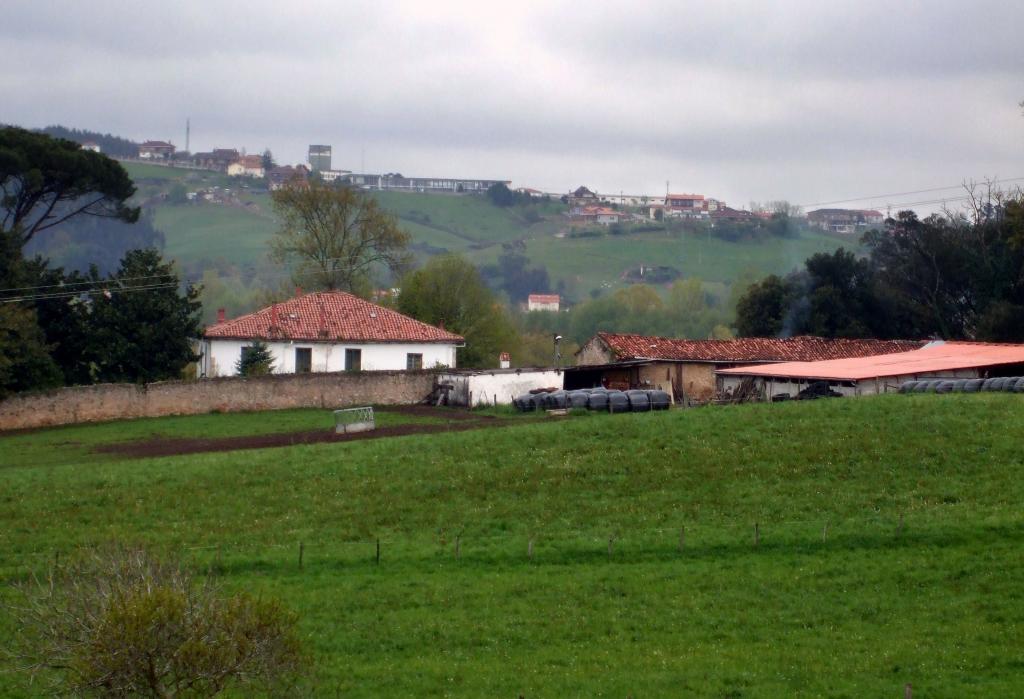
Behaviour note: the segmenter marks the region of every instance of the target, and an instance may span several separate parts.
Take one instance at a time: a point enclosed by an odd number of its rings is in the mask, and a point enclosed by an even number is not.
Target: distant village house
[[[161,141],[147,141],[139,145],[139,159],[159,159],[163,160],[172,158],[175,152],[175,146],[167,142]]]
[[[808,212],[807,217],[809,225],[828,232],[843,234],[853,234],[865,231],[870,227],[883,224],[885,216],[876,210],[860,210],[838,209],[820,209]]]
[[[528,311],[552,311],[557,312],[560,308],[560,295],[556,294],[531,294],[528,296],[527,307]]]

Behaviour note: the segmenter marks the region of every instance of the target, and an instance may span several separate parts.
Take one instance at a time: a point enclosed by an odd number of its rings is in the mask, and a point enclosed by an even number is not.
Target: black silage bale
[[[628,397],[621,391],[609,391],[607,394],[609,412],[616,413],[629,412],[630,409]]]
[[[568,407],[573,408],[586,408],[588,403],[589,393],[582,391],[569,391],[567,394],[567,399]]]
[[[963,389],[963,392],[968,393],[972,393],[980,391],[983,384],[983,379],[966,379]]]
[[[631,390],[626,392],[631,412],[647,412],[651,410],[650,400],[646,390]]]
[[[661,390],[648,390],[648,395],[652,411],[653,410],[668,410],[671,406],[671,397],[668,392]]]

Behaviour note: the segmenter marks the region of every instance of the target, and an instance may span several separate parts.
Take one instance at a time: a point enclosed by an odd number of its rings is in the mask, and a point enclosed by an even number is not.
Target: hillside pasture
[[[96,454],[97,445],[161,434],[237,434],[281,421],[297,427],[326,423],[329,413],[218,415],[81,426],[0,436],[5,466],[0,472],[0,574],[9,582],[46,569],[56,553],[115,539],[142,543],[183,556],[227,587],[280,597],[299,612],[318,667],[305,688],[316,696],[596,696],[833,697],[900,696],[906,682],[927,697],[1015,696],[1024,692],[1024,596],[1018,583],[1024,571],[1023,453],[1024,413],[1015,394],[900,396],[531,420],[492,430],[146,459]],[[20,697],[13,674],[0,673],[0,694]],[[16,631],[0,619],[0,640]]]

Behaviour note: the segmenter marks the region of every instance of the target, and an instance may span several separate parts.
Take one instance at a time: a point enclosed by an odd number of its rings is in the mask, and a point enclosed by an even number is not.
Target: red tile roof
[[[528,299],[529,302],[540,303],[560,303],[560,295],[556,294],[529,294]]]
[[[936,342],[912,351],[856,358],[835,359],[824,361],[778,363],[770,366],[726,369],[715,373],[730,375],[743,375],[825,380],[852,381],[885,377],[909,376],[958,370],[1017,364],[1024,364],[1024,345],[966,342]]]
[[[746,338],[731,340],[691,340],[600,332],[596,335],[607,345],[619,360],[638,359],[656,359],[722,363],[745,362],[756,363],[765,362],[810,361],[860,357],[915,350],[925,345],[924,341],[853,339],[834,339],[805,336],[785,338]]]
[[[239,339],[370,342],[463,343],[464,337],[408,317],[345,292],[334,291],[308,293],[243,316],[207,327],[204,336],[208,338]]]

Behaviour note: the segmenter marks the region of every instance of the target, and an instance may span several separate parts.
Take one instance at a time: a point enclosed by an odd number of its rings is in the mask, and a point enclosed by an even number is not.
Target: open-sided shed
[[[826,382],[832,390],[844,395],[869,395],[895,391],[903,381],[921,378],[982,378],[1019,375],[1024,371],[1024,344],[1009,344],[935,341],[917,350],[865,357],[806,362],[792,362],[722,369],[716,372],[719,394],[731,395],[745,382],[751,382],[764,398],[770,399],[781,394],[795,395],[812,383]]]

